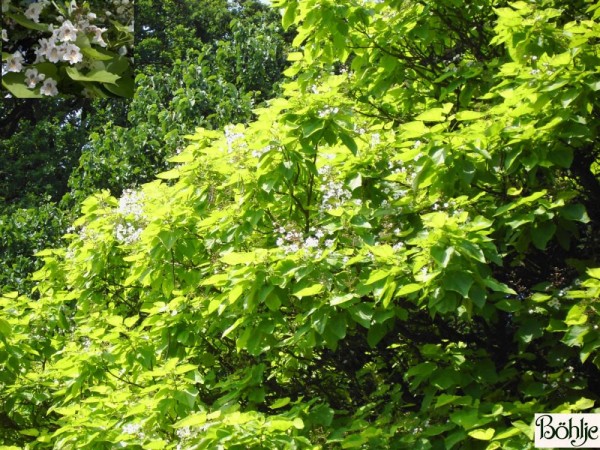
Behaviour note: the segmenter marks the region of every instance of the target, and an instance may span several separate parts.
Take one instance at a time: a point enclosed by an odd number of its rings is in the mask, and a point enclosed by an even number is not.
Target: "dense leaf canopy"
[[[115,193],[105,189],[87,198],[62,247],[38,252],[45,265],[35,274],[35,292],[10,292],[0,298],[0,412],[5,440],[28,448],[348,448],[533,449],[533,415],[542,412],[597,412],[600,398],[599,319],[595,304],[600,296],[598,148],[600,2],[538,2],[381,0],[377,1],[278,0],[284,26],[297,28],[282,93],[237,125],[200,123],[153,181]],[[148,132],[169,134],[154,121]],[[183,87],[179,101],[191,99]]]

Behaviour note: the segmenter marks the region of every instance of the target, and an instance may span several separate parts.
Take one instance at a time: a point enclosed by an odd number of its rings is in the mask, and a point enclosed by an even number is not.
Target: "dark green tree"
[[[80,166],[72,175],[69,186],[80,201],[96,189],[107,189],[118,194],[124,189],[152,179],[156,170],[167,168],[166,159],[182,149],[186,145],[183,137],[199,126],[214,129],[221,128],[228,123],[248,122],[253,116],[252,110],[277,94],[292,35],[283,32],[278,14],[257,1],[245,1],[232,8],[226,1],[217,0],[209,2],[181,1],[165,2],[141,1],[137,6],[140,15],[136,55],[140,71],[136,79],[137,87],[135,96],[129,107],[126,125],[108,121],[99,132],[93,132],[82,156]]]

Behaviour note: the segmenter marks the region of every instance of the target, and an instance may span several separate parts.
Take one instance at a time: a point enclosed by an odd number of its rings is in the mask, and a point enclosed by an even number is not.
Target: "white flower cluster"
[[[143,203],[144,199],[144,195],[142,192],[136,191],[132,189],[127,189],[123,191],[123,192],[119,201],[119,205],[118,209],[120,214],[124,216],[133,215],[137,221],[144,218],[144,208]]]
[[[349,190],[345,188],[343,182],[333,181],[327,181],[322,187],[322,194],[321,203],[319,207],[319,211],[323,212],[340,207],[347,201],[351,199],[352,195]]]
[[[270,145],[267,145],[267,146],[259,150],[255,150],[252,152],[252,156],[258,159],[259,159],[265,154],[269,152],[272,148]]]
[[[235,127],[232,125],[228,125],[224,127],[224,133],[226,138],[228,149],[228,153],[232,153],[233,151],[233,144],[237,141],[244,138],[245,137],[243,133],[236,133],[235,131]]]
[[[123,427],[122,432],[125,434],[134,434],[141,430],[141,426],[140,424],[136,424],[130,423],[131,424],[127,424]]]
[[[286,254],[295,253],[303,249],[312,252],[316,252],[316,257],[320,258],[323,251],[323,247],[328,248],[332,248],[335,242],[334,239],[330,238],[325,239],[326,234],[324,229],[311,227],[310,232],[312,234],[305,238],[304,234],[299,231],[294,229],[288,230],[284,227],[279,227],[276,231],[279,236],[276,241],[277,246],[282,249],[283,249]]]
[[[416,176],[415,170],[414,172],[412,165],[408,165],[400,160],[388,161],[388,168],[392,175],[397,175],[394,182],[383,181],[382,186],[382,192],[390,197],[383,200],[381,207],[389,207],[391,201],[396,201],[405,196],[409,191],[403,187],[411,186]],[[418,155],[416,159],[420,158]]]
[[[117,241],[128,245],[138,241],[143,230],[141,222],[145,220],[144,209],[144,197],[143,193],[130,189],[126,189],[119,200],[118,212],[121,217],[121,222],[117,223],[114,230]]]
[[[327,104],[323,109],[319,111],[318,115],[320,118],[324,118],[333,115],[337,114],[340,110],[336,107],[329,107]]]
[[[355,123],[353,127],[354,132],[359,135],[364,135],[366,132],[365,128],[361,127],[357,124]]]
[[[127,16],[131,11],[132,6],[133,8],[133,1],[127,0],[112,0],[112,4],[117,7],[116,8],[116,14],[119,16]],[[110,16],[113,14],[109,11],[105,11],[106,16]]]
[[[400,241],[396,243],[392,246],[392,248],[394,251],[398,251],[402,249],[404,246],[403,242],[400,242]]]
[[[403,174],[407,173],[407,168],[403,165],[401,161],[389,161],[388,164],[388,168],[391,170],[392,174]]]
[[[439,202],[435,202],[432,206],[432,210],[434,211],[438,211],[440,208],[444,210],[446,210],[448,209],[450,205],[448,202],[444,202],[441,206]]]
[[[79,235],[80,239],[85,241],[86,240],[94,241],[100,238],[99,234],[94,230],[90,230],[85,226],[83,226],[79,231]]]
[[[445,66],[449,66],[454,63],[458,63],[462,60],[465,55],[460,53],[458,53],[451,58],[445,59],[442,60]]]
[[[397,189],[396,185],[386,183],[387,187],[383,187],[383,192],[392,196],[392,198],[394,201],[398,200],[408,194],[408,190],[404,189]],[[381,201],[381,207],[387,207],[391,204],[386,200]]]
[[[108,46],[101,35],[108,30],[90,24],[86,15],[86,18],[81,18],[75,25],[69,20],[63,20],[61,26],[57,28],[51,25],[52,36],[48,39],[44,38],[39,40],[39,46],[36,50],[36,59],[35,63],[48,61],[55,63],[62,61],[66,61],[73,65],[83,61],[83,55],[80,49],[74,42],[77,38],[78,34],[82,33],[93,35],[92,42],[104,47]]]
[[[184,450],[190,448],[190,444],[187,442],[196,437],[201,433],[205,432],[210,426],[210,423],[207,423],[198,427],[185,427],[181,428],[176,431],[176,435],[179,440],[175,448],[177,450]]]
[[[374,147],[380,144],[381,140],[380,135],[379,133],[373,133],[371,136],[371,144],[370,142],[371,147]]]
[[[122,224],[120,223],[115,226],[115,236],[118,241],[124,244],[131,244],[137,241],[140,237],[143,230],[141,228],[137,228],[133,225],[129,223]]]
[[[31,3],[25,12],[25,16],[29,19],[39,24],[39,17],[44,7],[51,3],[47,0],[41,0],[36,3]]]
[[[81,341],[81,344],[84,350],[87,351],[90,349],[91,345],[91,340],[87,337],[83,337]]]
[[[332,167],[328,165],[324,165],[324,166],[318,168],[317,171],[320,176],[326,177],[330,177],[332,174]]]
[[[548,302],[548,306],[549,306],[555,309],[559,309],[560,307],[560,301],[556,298],[555,298]]]
[[[130,423],[123,426],[122,431],[123,434],[138,434],[139,437],[142,438],[146,435],[142,432],[142,428],[141,424],[137,423]]]
[[[182,427],[184,428],[179,428],[176,432],[177,436],[181,439],[186,439],[190,437],[191,437],[192,433],[190,427]]]

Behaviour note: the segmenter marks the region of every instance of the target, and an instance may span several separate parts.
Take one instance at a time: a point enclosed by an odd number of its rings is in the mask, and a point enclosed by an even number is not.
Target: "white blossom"
[[[190,427],[185,427],[178,429],[176,432],[177,436],[181,439],[185,439],[190,437],[192,433]]]
[[[364,128],[360,127],[356,124],[355,123],[353,128],[355,133],[362,135],[366,133],[366,130]]]
[[[67,44],[65,47],[65,52],[63,55],[63,60],[68,61],[72,65],[80,62],[83,60],[83,56],[78,46],[74,44]]]
[[[38,74],[38,70],[35,68],[31,69],[27,69],[25,73],[25,84],[26,84],[28,88],[33,89],[39,81],[41,81],[45,78],[45,74]]]
[[[28,8],[24,13],[27,18],[37,23],[39,23],[39,16],[41,12],[45,5],[46,4],[39,2],[41,3],[31,3]]]
[[[333,209],[340,206],[344,202],[350,199],[352,194],[348,189],[345,189],[343,183],[334,181],[330,181],[323,186],[323,192],[320,209],[321,211]]]
[[[64,54],[64,47],[62,46],[56,46],[54,41],[50,40],[48,44],[48,50],[46,54],[46,58],[51,62],[56,63],[63,59],[62,58]]]
[[[326,176],[331,174],[331,166],[327,165],[326,165],[317,169],[318,174],[322,176]]]
[[[333,108],[326,105],[325,108],[319,111],[318,115],[320,118],[324,118],[331,115],[337,114],[340,110],[336,107],[333,107]]]
[[[54,79],[50,78],[47,78],[44,82],[44,83],[40,89],[40,93],[44,95],[51,96],[56,96],[58,93],[57,87],[57,83]]]
[[[401,242],[398,242],[392,246],[392,249],[395,251],[397,251],[401,250],[404,246],[405,245]]]
[[[117,211],[123,218],[124,222],[117,223],[114,230],[116,239],[123,244],[131,244],[139,240],[143,229],[139,224],[139,221],[145,218],[143,201],[144,197],[143,193],[131,189],[127,189],[122,192]]]
[[[129,423],[124,426],[122,430],[123,434],[134,434],[138,433],[141,429],[141,425],[137,424]]]
[[[7,71],[10,72],[20,72],[22,69],[23,58],[22,54],[18,51],[16,51],[16,52],[9,56],[7,60]]]
[[[127,189],[123,191],[119,203],[118,212],[124,216],[133,215],[136,220],[138,220],[144,217],[144,209],[143,204],[144,196],[142,192],[136,191],[132,189]]]
[[[373,133],[371,137],[371,146],[373,147],[379,145],[381,141],[379,133]]]
[[[6,42],[8,41],[7,31],[6,29],[2,29],[1,36],[2,40]]]
[[[38,46],[35,51],[36,55],[40,56],[41,55],[45,56],[48,52],[50,48],[50,47],[54,45],[54,42],[52,42],[45,38],[43,38],[38,40]]]
[[[140,237],[143,230],[141,228],[137,228],[132,225],[128,223],[124,224],[118,223],[115,228],[115,238],[120,242],[124,244],[132,244],[137,241],[138,241]]]
[[[244,138],[244,134],[242,133],[235,133],[234,130],[234,126],[232,125],[228,125],[224,127],[224,133],[226,138],[228,149],[228,153],[231,153],[233,150],[233,145],[236,141]]]
[[[92,37],[92,42],[98,44],[102,47],[106,47],[107,43],[103,40],[102,33],[106,32],[108,30],[105,28],[94,27],[96,26],[92,27],[89,27],[94,34],[93,39]]]
[[[78,29],[72,24],[70,20],[65,20],[61,26],[58,30],[57,35],[59,40],[65,42],[71,41],[75,41],[77,37],[77,33]]]
[[[76,5],[76,0],[72,0],[69,5],[68,8],[69,14],[72,14],[73,11],[78,8],[77,3]]]
[[[319,243],[319,241],[317,238],[313,237],[309,237],[305,240],[304,245],[304,247],[309,248],[314,248],[318,247]]]

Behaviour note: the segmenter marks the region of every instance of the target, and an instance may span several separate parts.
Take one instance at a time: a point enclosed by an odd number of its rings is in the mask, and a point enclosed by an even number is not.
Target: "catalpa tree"
[[[533,449],[533,415],[540,412],[597,412],[600,338],[596,305],[600,291],[597,196],[598,50],[600,3],[573,2],[563,9],[559,2],[461,2],[280,0],[284,26],[298,27],[284,94],[256,112],[257,121],[217,131],[198,129],[187,148],[171,158],[172,169],[158,174],[158,179],[114,198],[107,190],[87,199],[64,248],[42,251],[45,266],[37,273],[34,293],[6,293],[1,299],[0,342],[3,439],[26,448],[410,448]]]

